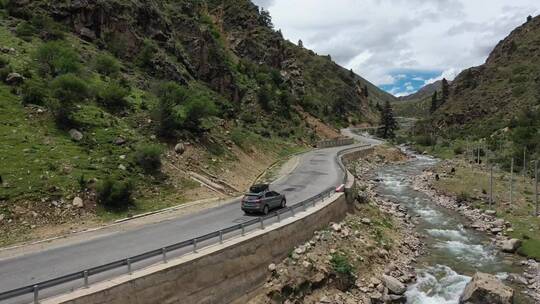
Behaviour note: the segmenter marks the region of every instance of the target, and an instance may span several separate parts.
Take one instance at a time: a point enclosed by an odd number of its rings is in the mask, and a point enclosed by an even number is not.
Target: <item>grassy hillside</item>
[[[484,65],[463,71],[451,85],[449,101],[440,107],[433,117],[434,122],[441,132],[451,134],[471,135],[482,137],[489,136],[494,132],[511,125],[512,120],[517,118],[520,113],[537,109],[540,104],[540,16],[529,20],[524,24],[516,29],[505,39],[498,44],[487,59]]]
[[[372,122],[378,118],[373,105],[389,97],[364,80],[333,63],[330,59],[289,43],[271,27],[271,22],[249,1],[138,1],[124,0],[72,2],[11,0],[0,2],[0,159],[0,228],[3,232],[0,244],[49,234],[48,228],[60,226],[66,228],[157,209],[186,201],[242,191],[265,167],[280,158],[310,146],[322,137],[337,134],[329,127],[321,128],[325,123],[338,127],[353,122]],[[222,193],[214,193],[190,179],[192,171],[224,186]],[[362,91],[367,85],[372,93],[369,97]],[[82,206],[74,197],[82,198]]]

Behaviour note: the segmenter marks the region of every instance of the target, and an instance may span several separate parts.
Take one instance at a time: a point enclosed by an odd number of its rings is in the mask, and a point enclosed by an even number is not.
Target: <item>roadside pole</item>
[[[524,181],[526,181],[527,164],[526,159],[526,155],[527,149],[528,148],[524,147],[523,162],[523,173]]]
[[[538,216],[539,214],[539,209],[538,192],[538,160],[536,160],[535,163],[535,203],[536,207],[535,216]]]
[[[514,158],[512,158],[511,163],[511,168],[510,185],[510,197],[509,202],[510,200],[510,205],[512,205],[513,195],[513,181],[514,163]]]
[[[489,206],[491,210],[493,203],[493,165],[491,165],[490,168],[490,195]]]

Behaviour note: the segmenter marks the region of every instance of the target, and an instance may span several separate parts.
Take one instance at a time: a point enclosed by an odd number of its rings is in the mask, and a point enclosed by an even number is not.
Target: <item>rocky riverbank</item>
[[[268,266],[269,275],[267,282],[249,303],[405,303],[406,285],[416,280],[416,273],[411,265],[422,252],[423,245],[419,237],[414,231],[414,224],[406,209],[399,204],[381,199],[374,191],[374,182],[371,177],[374,170],[382,165],[407,160],[406,156],[395,148],[378,147],[375,152],[358,161],[348,164],[349,169],[357,178],[358,193],[353,212],[347,216],[345,220],[339,223],[331,223],[327,229],[316,232],[311,240],[299,246],[282,262]]]
[[[430,197],[434,203],[445,208],[459,213],[469,221],[468,228],[483,232],[489,235],[493,245],[497,246],[502,251],[508,253],[515,253],[520,245],[520,240],[509,237],[508,234],[513,232],[512,224],[504,219],[497,218],[497,212],[493,210],[483,210],[473,207],[466,199],[454,194],[444,193],[436,188],[433,183],[436,179],[436,173],[429,169],[427,169],[420,175],[414,177],[412,181],[415,190],[421,191]],[[540,302],[540,264],[534,260],[523,260],[520,264],[526,268],[523,274],[509,274],[506,279],[507,283],[511,283],[520,286],[523,293],[533,298],[536,302]]]

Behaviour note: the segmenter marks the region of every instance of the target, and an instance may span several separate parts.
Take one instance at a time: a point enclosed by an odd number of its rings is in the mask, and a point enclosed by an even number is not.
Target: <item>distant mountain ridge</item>
[[[481,136],[488,136],[497,130],[507,127],[513,118],[521,112],[538,108],[540,104],[540,16],[527,18],[527,22],[512,31],[508,37],[498,43],[483,65],[465,70],[458,75],[451,85],[449,100],[438,108],[431,120],[433,125],[443,133],[459,132]],[[468,132],[473,129],[474,127],[475,132]]]
[[[426,85],[416,92],[412,94],[406,96],[398,97],[399,102],[400,101],[407,101],[424,99],[426,97],[431,97],[434,92],[436,91],[440,91],[442,86],[442,80],[439,80],[432,83]]]

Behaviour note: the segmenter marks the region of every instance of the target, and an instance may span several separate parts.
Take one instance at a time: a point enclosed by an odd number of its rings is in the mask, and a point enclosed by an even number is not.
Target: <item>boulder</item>
[[[268,269],[271,273],[272,272],[276,271],[276,264],[272,263],[270,265],[269,263]]]
[[[501,247],[502,251],[509,253],[515,253],[517,250],[521,245],[521,240],[517,239],[510,239],[502,242]]]
[[[94,41],[97,38],[95,32],[90,29],[86,27],[81,27],[83,28],[79,29],[79,34],[81,37],[83,39],[90,42]]]
[[[117,145],[122,145],[126,143],[126,139],[125,139],[122,137],[118,137],[114,140],[114,144]]]
[[[368,218],[362,218],[361,221],[363,224],[369,225],[371,224],[371,220]]]
[[[24,82],[24,78],[21,74],[17,73],[12,73],[8,74],[5,80],[6,83],[10,85],[18,85]]]
[[[71,129],[70,131],[69,129],[69,134],[72,140],[79,142],[80,141],[83,139],[83,134],[79,131],[75,129]]]
[[[185,152],[185,147],[183,143],[178,143],[175,147],[174,149],[176,153],[181,155],[182,154]]]
[[[395,278],[387,275],[382,275],[381,278],[384,284],[392,294],[401,295],[405,293],[406,289],[405,285]]]
[[[459,301],[460,304],[512,304],[514,299],[514,293],[513,289],[505,285],[493,275],[477,272],[472,279],[467,285]]]
[[[498,213],[494,210],[486,210],[484,213],[487,215],[494,216]]]
[[[79,197],[75,197],[72,202],[72,205],[77,208],[82,208],[84,207],[84,203],[82,199]]]

